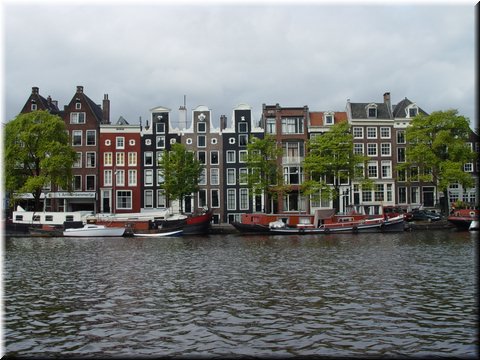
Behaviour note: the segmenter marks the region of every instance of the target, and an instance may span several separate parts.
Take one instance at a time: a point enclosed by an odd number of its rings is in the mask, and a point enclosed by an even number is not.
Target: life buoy
[[[475,212],[472,211],[469,213],[471,217],[474,217],[475,216]]]

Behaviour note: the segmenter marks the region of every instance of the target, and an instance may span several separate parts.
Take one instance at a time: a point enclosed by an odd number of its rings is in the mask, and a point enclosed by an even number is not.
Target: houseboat
[[[470,227],[473,220],[478,222],[480,215],[480,210],[476,209],[456,209],[452,214],[447,217],[448,222],[452,224],[459,230],[468,230]]]

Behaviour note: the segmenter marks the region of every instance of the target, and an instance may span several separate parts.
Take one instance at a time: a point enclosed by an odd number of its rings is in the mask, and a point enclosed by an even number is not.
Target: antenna
[[[186,95],[184,95],[184,106],[186,109]]]

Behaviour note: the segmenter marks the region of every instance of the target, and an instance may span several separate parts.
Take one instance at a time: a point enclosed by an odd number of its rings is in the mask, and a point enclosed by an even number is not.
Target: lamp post
[[[118,171],[114,167],[113,177],[112,182],[113,180],[113,185],[112,202],[112,213],[115,214],[116,199],[115,188],[117,179],[116,179]]]

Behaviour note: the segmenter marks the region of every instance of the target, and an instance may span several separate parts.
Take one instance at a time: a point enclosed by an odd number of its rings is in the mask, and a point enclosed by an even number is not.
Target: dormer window
[[[327,125],[333,125],[334,123],[334,114],[330,112],[324,114],[324,124]]]
[[[75,109],[77,110],[81,109],[81,103],[80,102],[76,102],[75,105]]]
[[[412,105],[406,109],[406,114],[408,118],[413,118],[418,115],[418,108],[415,104]]]
[[[367,106],[367,117],[370,118],[377,118],[377,105],[375,104],[371,104]]]

